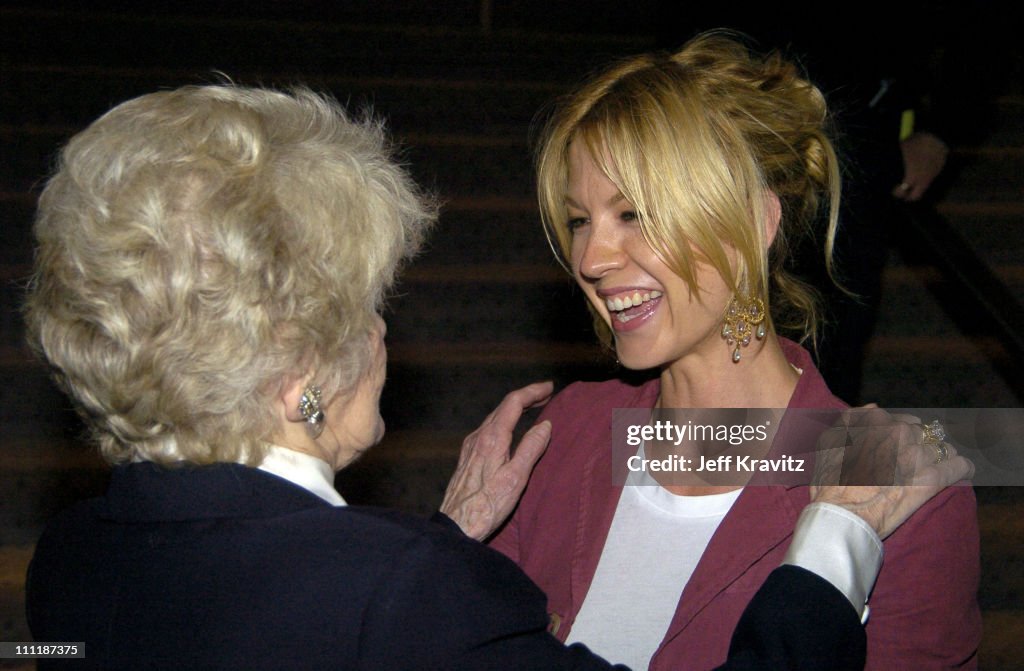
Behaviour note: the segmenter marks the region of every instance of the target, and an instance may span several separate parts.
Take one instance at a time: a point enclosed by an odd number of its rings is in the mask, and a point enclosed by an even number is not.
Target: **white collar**
[[[333,486],[334,472],[328,463],[314,456],[276,445],[269,445],[266,455],[258,469],[282,478],[314,494],[334,506],[346,506],[346,502]]]

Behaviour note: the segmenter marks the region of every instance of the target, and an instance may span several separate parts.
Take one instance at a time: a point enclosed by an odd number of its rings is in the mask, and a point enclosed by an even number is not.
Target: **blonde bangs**
[[[730,149],[735,142],[729,131],[705,113],[701,95],[681,68],[651,68],[631,73],[628,80],[616,83],[611,95],[598,101],[565,137],[556,188],[547,188],[541,205],[549,233],[553,233],[564,265],[569,256],[572,240],[564,221],[564,194],[568,178],[568,145],[581,141],[596,164],[636,209],[647,241],[673,271],[686,281],[697,298],[696,263],[705,263],[715,268],[733,290],[765,294],[767,268],[758,250],[763,249],[763,228],[752,224],[763,219],[762,194],[765,188],[754,160]],[[553,180],[541,179],[541,184],[552,184]]]
[[[798,337],[814,337],[819,313],[813,290],[791,277],[785,267],[791,239],[810,232],[822,196],[829,202],[826,259],[830,259],[837,221],[840,182],[838,164],[827,133],[828,117],[822,94],[779,56],[757,57],[730,37],[712,33],[699,36],[673,54],[644,54],[613,66],[561,101],[545,128],[537,156],[538,192],[541,216],[548,239],[560,262],[569,270],[572,239],[565,216],[569,145],[581,141],[596,164],[636,209],[642,230],[649,244],[700,300],[696,268],[699,263],[709,264],[738,295],[761,298],[769,312],[769,326],[783,314],[785,327]],[[778,227],[769,249],[767,227],[778,211]],[[597,330],[606,339],[604,323]]]

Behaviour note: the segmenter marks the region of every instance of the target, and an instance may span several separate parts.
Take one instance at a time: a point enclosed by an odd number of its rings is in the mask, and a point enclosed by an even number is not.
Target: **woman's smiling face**
[[[636,210],[594,161],[585,146],[575,141],[569,148],[569,175],[566,203],[567,221],[572,234],[571,263],[575,278],[596,310],[611,328],[620,362],[630,369],[644,369],[668,366],[690,355],[713,357],[728,356],[728,347],[721,336],[722,316],[733,294],[714,267],[698,261],[695,271],[700,297],[694,296],[687,282],[672,271],[651,247],[643,235]]]

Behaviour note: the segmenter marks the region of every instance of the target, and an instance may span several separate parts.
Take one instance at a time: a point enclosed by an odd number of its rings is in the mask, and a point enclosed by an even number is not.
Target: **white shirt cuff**
[[[857,515],[839,506],[825,503],[812,503],[804,509],[798,521],[792,542],[782,563],[807,569],[825,579],[842,592],[861,616],[861,622],[866,623],[869,613],[867,599],[882,564],[883,548],[881,541],[870,525]]]

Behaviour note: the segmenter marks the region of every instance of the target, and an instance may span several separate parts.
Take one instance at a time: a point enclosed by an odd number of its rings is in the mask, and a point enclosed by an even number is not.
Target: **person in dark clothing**
[[[964,116],[965,97],[954,93],[964,74],[963,65],[950,63],[964,51],[961,38],[971,21],[958,12],[956,2],[932,1],[887,4],[883,12],[852,3],[829,6],[825,17],[820,3],[797,1],[780,6],[743,1],[722,6],[711,3],[659,2],[657,16],[658,42],[669,50],[699,31],[721,28],[746,36],[758,51],[778,50],[797,62],[825,94],[835,119],[837,147],[844,174],[839,226],[834,239],[834,265],[828,266],[821,252],[825,244],[824,223],[794,243],[792,271],[822,294],[826,313],[812,353],[824,378],[837,396],[854,405],[861,401],[865,348],[875,329],[882,290],[882,279],[894,227],[906,226],[905,203],[924,199],[946,163],[949,141],[969,136],[971,125],[956,121]]]

